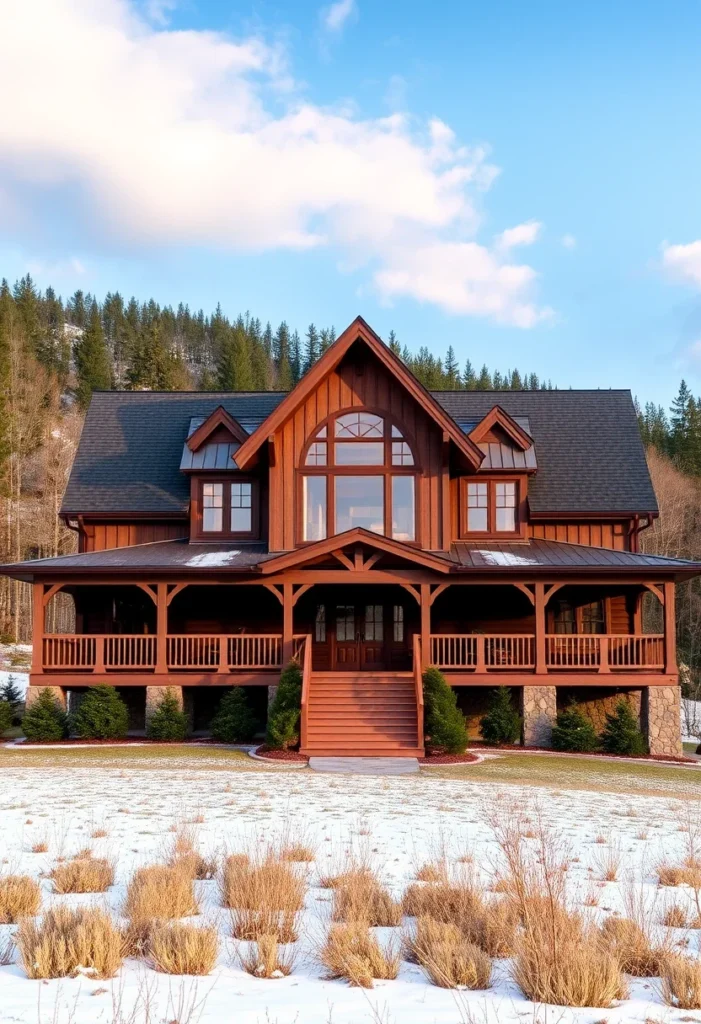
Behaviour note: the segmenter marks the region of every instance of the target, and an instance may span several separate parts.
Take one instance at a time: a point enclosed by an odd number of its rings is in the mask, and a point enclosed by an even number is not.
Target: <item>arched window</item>
[[[358,527],[413,543],[416,539],[416,511],[415,460],[411,445],[398,425],[375,413],[362,410],[343,413],[331,418],[315,432],[302,456],[301,497],[301,540],[314,541]]]

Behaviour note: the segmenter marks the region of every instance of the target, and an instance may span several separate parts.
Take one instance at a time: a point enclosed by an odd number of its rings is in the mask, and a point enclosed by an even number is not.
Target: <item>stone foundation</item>
[[[606,715],[613,713],[617,704],[623,699],[628,703],[639,722],[641,717],[642,690],[628,690],[616,688],[592,687],[557,687],[557,700],[558,710],[563,710],[569,706],[573,698],[579,710],[590,720],[596,731],[600,735],[606,724]]]
[[[167,689],[176,697],[181,711],[184,707],[183,690],[182,686],[146,686],[145,714],[145,727],[148,729],[149,724],[155,712],[158,708]]]
[[[557,713],[557,690],[555,686],[534,686],[523,686],[522,703],[523,729],[523,738],[524,746],[533,746],[550,747],[552,738],[552,726],[555,722]]]
[[[38,698],[40,693],[47,690],[51,692],[64,710],[67,710],[67,694],[65,689],[59,686],[35,685],[27,687],[25,699],[25,707],[28,709]]]
[[[274,701],[277,694],[278,688],[278,684],[272,684],[267,687],[268,694],[267,705],[269,710]]]
[[[642,727],[648,741],[650,754],[678,756],[682,754],[681,725],[681,690],[677,684],[667,686],[651,686],[643,689]]]

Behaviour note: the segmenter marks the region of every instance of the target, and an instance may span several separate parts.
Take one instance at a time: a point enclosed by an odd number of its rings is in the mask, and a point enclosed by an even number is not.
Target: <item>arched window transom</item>
[[[358,527],[408,542],[416,541],[416,509],[415,462],[412,447],[399,426],[374,413],[362,410],[340,414],[316,431],[304,452],[301,488],[302,541],[314,541]]]

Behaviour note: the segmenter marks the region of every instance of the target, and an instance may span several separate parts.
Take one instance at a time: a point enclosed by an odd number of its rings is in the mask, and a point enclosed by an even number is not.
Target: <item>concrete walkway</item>
[[[419,772],[419,764],[417,758],[407,757],[394,758],[390,757],[310,757],[309,766],[313,771],[369,775],[393,775],[415,773]]]

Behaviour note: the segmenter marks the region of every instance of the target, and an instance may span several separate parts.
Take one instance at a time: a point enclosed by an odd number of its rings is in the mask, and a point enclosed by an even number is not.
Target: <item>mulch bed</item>
[[[283,761],[308,762],[308,756],[302,755],[299,751],[270,749],[263,744],[254,751],[255,754],[265,759]]]
[[[464,764],[476,762],[480,760],[476,755],[468,752],[461,754],[434,753],[429,751],[424,757],[418,757],[419,764],[429,764],[433,765],[450,764]]]
[[[502,751],[500,750],[519,752],[541,752],[549,754],[564,754],[570,756],[574,756],[598,758],[614,758],[626,761],[646,760],[653,762],[660,762],[684,764],[697,764],[696,759],[681,755],[653,755],[649,754],[631,755],[615,754],[602,751],[586,752],[555,751],[552,747],[532,746],[525,747],[521,744],[501,744],[497,746],[472,740],[474,747],[490,751]]]

